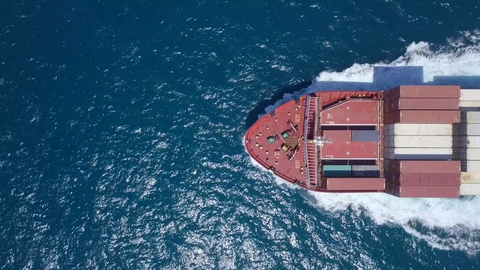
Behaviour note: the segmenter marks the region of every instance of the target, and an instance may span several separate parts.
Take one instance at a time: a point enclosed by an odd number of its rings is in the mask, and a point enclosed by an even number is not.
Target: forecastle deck
[[[333,92],[319,92],[308,96],[304,96],[296,101],[292,100],[276,108],[273,114],[266,115],[252,126],[246,134],[245,143],[247,150],[256,161],[266,168],[273,171],[277,176],[311,190],[322,191],[334,191],[329,186],[334,187],[335,192],[351,192],[359,190],[377,191],[385,189],[384,184],[380,143],[382,116],[380,92],[335,91]],[[352,176],[352,165],[357,177],[361,176],[365,179],[375,178],[372,189],[368,189],[368,184],[359,189],[350,184],[342,189],[335,180],[335,174],[330,171],[344,172],[342,176]],[[322,173],[325,169],[331,174],[329,182]],[[347,184],[346,177],[341,182]]]

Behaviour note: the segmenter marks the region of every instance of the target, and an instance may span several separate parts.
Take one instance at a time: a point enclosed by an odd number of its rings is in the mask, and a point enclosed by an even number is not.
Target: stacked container
[[[452,124],[461,122],[461,116],[459,108],[460,86],[400,86],[386,92],[384,102],[384,156],[387,160],[387,192],[400,197],[431,197],[454,198],[459,197],[460,185],[460,161],[452,161],[453,155],[453,128]]]
[[[416,160],[414,161],[388,160],[388,178],[387,193],[400,197],[405,197],[444,198],[458,198],[460,194],[460,180],[461,176],[460,169],[460,161],[427,161]]]
[[[419,160],[444,160],[452,158],[452,124],[409,124],[397,123],[384,126],[384,157],[388,159]]]
[[[452,124],[461,122],[459,108],[460,86],[400,86],[387,91],[384,96],[384,156],[386,159],[409,160],[447,160],[452,159],[452,146],[453,142],[452,135]]]
[[[460,95],[460,86],[400,86],[389,90],[385,93],[384,112],[384,124],[401,123],[417,123],[440,124],[460,123],[459,99]]]
[[[462,89],[460,98],[461,122],[462,123],[454,125],[453,136],[453,158],[460,160],[462,169],[461,186],[460,190],[462,195],[480,195],[480,111],[478,111],[480,107],[480,89]]]

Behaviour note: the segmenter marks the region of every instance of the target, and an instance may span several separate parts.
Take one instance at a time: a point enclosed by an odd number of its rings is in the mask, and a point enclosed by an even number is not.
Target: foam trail
[[[434,49],[432,45],[426,42],[413,43],[408,46],[404,54],[392,62],[382,62],[371,64],[366,63],[362,64],[356,63],[341,72],[329,71],[323,71],[314,79],[309,87],[293,93],[285,94],[282,99],[264,109],[269,114],[278,106],[288,101],[309,93],[330,90],[369,90],[373,91],[386,90],[399,85],[415,85],[428,84],[445,85],[452,84],[459,85],[463,88],[480,88],[480,30],[464,32],[462,37],[449,40],[447,46]]]
[[[435,248],[450,250],[450,249],[461,250],[473,256],[480,254],[480,201],[480,197],[464,197],[455,200],[449,199],[406,199],[398,198],[385,194],[336,194],[312,193],[321,208],[333,212],[343,211],[350,208],[358,213],[363,212],[368,214],[374,222],[380,225],[385,225],[401,226],[409,234],[425,241]],[[391,63],[363,64],[355,64],[343,71],[337,72],[325,71],[320,73],[311,86],[306,89],[304,93],[333,89],[356,89],[383,90],[402,84],[428,84],[459,84],[464,88],[480,88],[480,31],[464,32],[463,37],[455,40],[450,40],[448,46],[432,49],[431,45],[425,42],[413,43],[406,48],[405,54]],[[409,75],[409,68],[399,68],[400,74],[387,74],[397,67],[419,67],[423,67],[423,80],[418,83],[418,77]],[[393,68],[387,68],[385,74],[381,74],[385,79],[378,79],[374,73],[376,66],[385,66]],[[400,72],[406,72],[403,79]]]
[[[406,49],[404,55],[389,63],[363,64],[354,64],[350,67],[340,72],[324,71],[319,74],[309,87],[300,91],[286,95],[274,105],[267,107],[267,112],[288,101],[308,93],[329,90],[383,90],[404,84],[457,84],[465,88],[480,88],[480,30],[470,32],[464,32],[461,38],[449,40],[447,46],[435,48],[427,42],[412,43]],[[403,199],[384,194],[335,194],[310,192],[317,201],[319,207],[333,213],[338,213],[347,209],[353,209],[355,213],[367,213],[374,222],[380,225],[400,226],[408,233],[417,238],[425,241],[435,248],[461,250],[473,256],[480,255],[480,201],[480,197],[463,197],[459,199]],[[419,75],[419,68],[424,70]]]

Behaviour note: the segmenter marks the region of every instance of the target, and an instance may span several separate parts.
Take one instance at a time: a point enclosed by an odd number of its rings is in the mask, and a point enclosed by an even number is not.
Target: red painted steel
[[[421,160],[423,161],[415,160],[416,161],[410,160],[409,161],[403,160],[404,161],[396,160],[389,160],[389,172],[414,173],[459,173],[461,166],[461,162],[456,160],[446,161],[441,161],[435,160],[436,161],[431,161]]]
[[[359,191],[381,191],[385,190],[385,178],[326,178],[326,189],[332,191],[346,190]]]
[[[250,156],[263,167],[272,171],[276,176],[280,177],[289,182],[297,184],[304,188],[311,188],[309,190],[329,192],[319,186],[308,186],[306,179],[306,172],[310,171],[305,160],[306,156],[308,160],[315,159],[314,155],[306,154],[304,131],[305,130],[306,104],[307,96],[301,96],[298,101],[290,101],[275,108],[274,114],[267,114],[252,125],[246,133],[244,141],[246,149]],[[333,91],[329,92],[319,92],[315,93],[319,98],[320,112],[323,106],[332,106],[339,101],[345,103],[362,98],[363,100],[352,105],[352,110],[356,113],[362,113],[363,109],[359,106],[354,105],[377,104],[373,106],[378,111],[379,106],[378,103],[382,96],[382,92],[348,91]],[[347,107],[343,115],[348,115],[351,107]],[[356,192],[353,190],[339,190],[338,192]],[[378,118],[374,125],[378,125]],[[307,146],[313,144],[307,143]]]
[[[386,192],[393,195],[400,197],[409,198],[458,198],[460,195],[460,186],[401,186],[392,184],[388,184]]]
[[[387,113],[384,118],[384,124],[401,123],[414,123],[437,124],[447,124],[460,123],[460,111],[456,110],[457,111],[440,111],[432,110],[428,111],[410,110],[403,110]]]
[[[390,100],[385,103],[384,107],[388,113],[389,112],[400,110],[459,110],[459,99],[421,99],[403,98],[399,98],[401,99]]]
[[[461,177],[460,172],[454,173],[406,173],[394,172],[393,174],[392,181],[393,183],[404,186],[456,186],[460,185],[461,181]]]
[[[299,185],[306,187],[305,166],[303,155],[303,151],[302,134],[303,136],[306,97],[301,97],[298,103],[292,100],[276,108],[274,115],[267,114],[254,124],[248,131],[245,138],[245,146],[251,157],[267,169],[271,169],[278,176],[292,183],[297,180]],[[287,152],[281,149],[282,144],[287,141],[291,144],[297,141],[299,149],[297,153],[292,160],[288,159]],[[287,139],[283,138],[282,133],[288,130],[289,136]],[[275,139],[274,143],[270,143],[268,138],[273,136]],[[296,132],[292,129],[292,125],[296,127]]]
[[[334,105],[331,107],[323,110],[321,114],[321,121],[322,125],[374,125],[378,124],[379,110],[379,104],[378,100],[366,99],[351,99]]]
[[[315,95],[319,97],[322,97],[322,107],[330,105],[341,100],[346,100],[354,98],[363,98],[374,99],[378,100],[381,96],[383,92],[376,92],[354,91],[327,91],[325,92],[316,92]]]
[[[385,93],[386,99],[411,98],[460,98],[460,86],[431,86],[425,85],[423,86],[400,86],[389,90]]]
[[[336,142],[335,141],[331,143],[325,143],[321,149],[323,159],[378,159],[378,142],[340,142],[342,141]]]
[[[341,141],[350,141],[352,140],[351,131],[349,130],[324,130],[323,133],[324,140]]]

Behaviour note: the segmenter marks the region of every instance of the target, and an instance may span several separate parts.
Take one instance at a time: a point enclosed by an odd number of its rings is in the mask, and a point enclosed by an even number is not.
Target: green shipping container
[[[322,172],[324,177],[350,177],[352,174],[352,169],[351,165],[323,165],[323,170]]]

